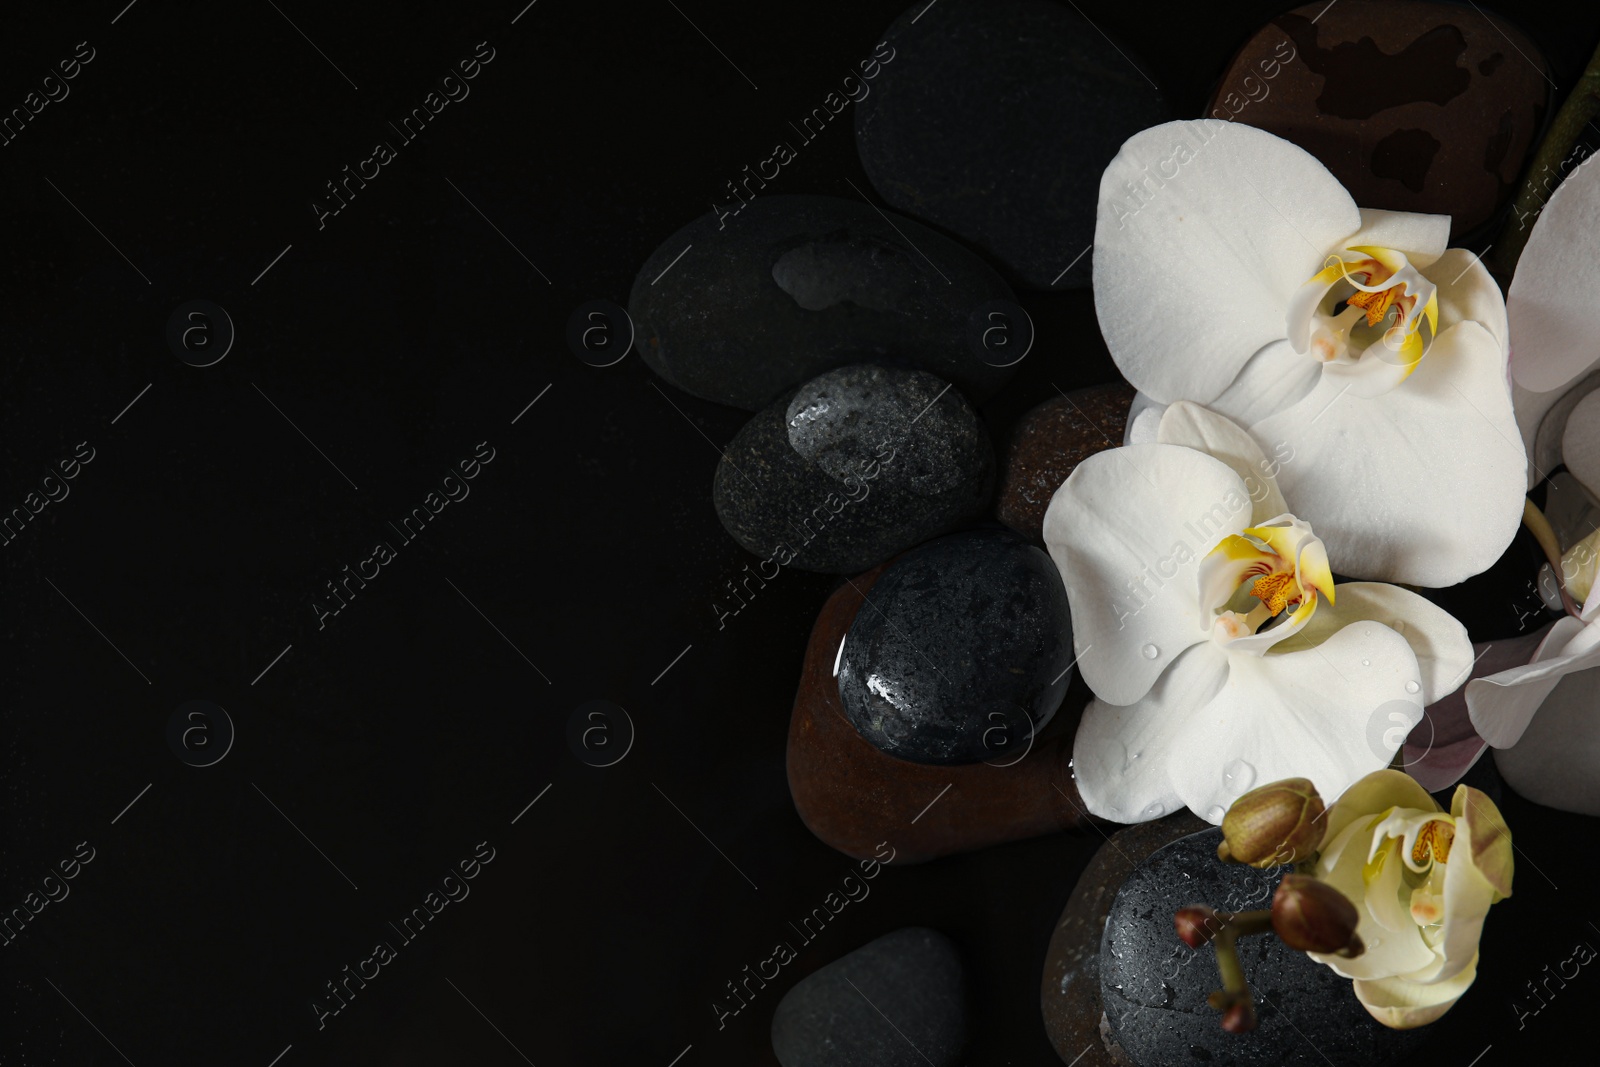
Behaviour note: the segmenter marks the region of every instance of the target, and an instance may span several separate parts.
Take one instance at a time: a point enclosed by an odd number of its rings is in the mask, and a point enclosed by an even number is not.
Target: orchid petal
[[[1229,658],[1209,641],[1186,650],[1160,677],[1141,700],[1127,706],[1114,706],[1096,698],[1085,709],[1074,741],[1073,771],[1079,791],[1090,814],[1120,822],[1148,821],[1184,806],[1171,779],[1171,759],[1179,758],[1170,745],[1175,731],[1199,708],[1205,706],[1227,680]],[[1223,813],[1220,809],[1205,815],[1212,823],[1219,823]],[[1220,767],[1214,768],[1220,780]]]
[[[1321,379],[1324,365],[1319,361],[1295,350],[1287,340],[1279,340],[1265,346],[1250,358],[1233,382],[1207,407],[1246,427],[1252,426],[1268,416],[1291,407],[1309,395]],[[1287,447],[1280,441],[1272,443],[1275,453]]]
[[[1263,656],[1229,653],[1227,682],[1210,702],[1187,713],[1168,708],[1164,732],[1146,738],[1147,756],[1154,750],[1167,765],[1177,792],[1192,810],[1215,822],[1240,792],[1224,773],[1225,766],[1252,766],[1257,783],[1292,777],[1308,777],[1324,797],[1337,796],[1364,775],[1386,766],[1404,736],[1403,730],[1391,743],[1381,732],[1374,734],[1369,725],[1382,713],[1396,712],[1407,731],[1421,716],[1421,698],[1405,691],[1404,681],[1415,676],[1416,660],[1403,638],[1384,627],[1359,624],[1341,630],[1315,648],[1290,653],[1270,652]]]
[[[1399,771],[1387,769],[1367,776],[1354,784],[1330,804],[1324,817],[1326,826],[1322,848],[1326,858],[1335,839],[1352,823],[1368,815],[1391,807],[1430,811],[1440,810],[1430,795],[1411,777]]]
[[[1474,654],[1466,629],[1454,616],[1419,595],[1396,586],[1380,583],[1351,582],[1337,585],[1338,601],[1322,603],[1310,622],[1295,640],[1280,646],[1282,651],[1293,651],[1319,644],[1336,632],[1358,621],[1376,622],[1399,633],[1409,645],[1417,661],[1421,701],[1429,705],[1463,685],[1472,666]]]
[[[1424,274],[1436,285],[1441,330],[1461,321],[1476,321],[1491,333],[1505,351],[1509,351],[1509,332],[1505,302],[1499,286],[1479,256],[1464,249],[1448,249]]]
[[[1446,253],[1452,220],[1449,214],[1429,214],[1359,207],[1360,229],[1344,241],[1344,247],[1377,246],[1402,252],[1414,266],[1425,269]]]
[[[1239,477],[1219,460],[1188,448],[1156,444],[1110,449],[1084,459],[1052,498],[1043,522],[1043,539],[1061,572],[1071,608],[1079,670],[1097,697],[1122,706],[1143,697],[1161,673],[1189,646],[1209,636],[1202,624],[1198,596],[1198,562],[1221,538],[1244,529],[1250,513],[1249,498]]]
[[[1600,625],[1585,626],[1580,620],[1566,617],[1555,622],[1548,630],[1530,662],[1487,677],[1474,679],[1466,685],[1466,699],[1473,727],[1492,745],[1502,749],[1518,744],[1557,686],[1568,675],[1600,666]]]
[[[1511,541],[1521,521],[1526,463],[1504,376],[1504,355],[1490,333],[1476,323],[1459,323],[1439,335],[1417,372],[1401,388],[1371,399],[1345,396],[1329,374],[1304,401],[1249,428],[1257,440],[1293,442],[1293,454],[1285,458],[1277,478],[1285,496],[1328,544],[1335,571],[1366,578],[1445,587],[1489,568]]]
[[[1562,457],[1570,473],[1592,493],[1600,493],[1600,390],[1586,395],[1576,404],[1566,422],[1562,437]]]
[[[1347,192],[1319,161],[1291,142],[1241,124],[1204,120],[1163,124],[1133,135],[1102,176],[1094,252],[1096,309],[1102,333],[1120,370],[1138,389],[1165,403],[1184,398],[1206,403],[1224,391],[1254,352],[1286,335],[1285,312],[1292,294],[1319,269],[1326,254],[1361,225],[1360,213]]]
[[[1600,669],[1591,668],[1565,675],[1546,698],[1514,747],[1495,751],[1496,764],[1506,782],[1521,796],[1545,806],[1588,815],[1600,815],[1600,723],[1595,714],[1595,694],[1600,684]]]
[[[1268,459],[1257,442],[1245,430],[1229,419],[1188,401],[1180,401],[1168,407],[1162,416],[1158,429],[1158,442],[1193,448],[1223,461],[1242,479],[1253,504],[1251,524],[1259,524],[1289,511],[1275,479],[1277,465]]]
[[[1391,1029],[1412,1029],[1435,1021],[1453,1006],[1475,980],[1478,957],[1476,953],[1465,968],[1447,980],[1425,984],[1398,977],[1357,980],[1352,987],[1358,1000],[1374,1019]]]
[[[1130,406],[1124,433],[1123,445],[1156,443],[1159,423],[1166,406],[1145,394],[1136,391],[1134,400]]]
[[[1331,842],[1328,855],[1337,857],[1336,862],[1318,861],[1317,876],[1356,905],[1359,918],[1357,933],[1366,948],[1361,955],[1348,959],[1330,954],[1312,953],[1308,954],[1345,978],[1368,979],[1409,972],[1431,965],[1437,956],[1425,942],[1416,924],[1405,914],[1405,921],[1390,928],[1380,921],[1378,912],[1403,912],[1397,893],[1404,865],[1393,841],[1384,841],[1381,864],[1371,885],[1368,880],[1369,858],[1375,825],[1381,820],[1371,813],[1367,813],[1341,830],[1340,837]],[[1387,899],[1378,896],[1377,877],[1389,880]]]
[[[1424,709],[1424,721],[1408,736],[1403,754],[1402,768],[1430,792],[1438,792],[1452,786],[1478,761],[1488,744],[1472,726],[1464,685],[1429,703]],[[1525,666],[1533,657],[1544,636],[1542,632],[1472,646],[1476,654],[1470,669],[1470,678],[1486,677],[1514,667]]]
[[[1506,300],[1515,350],[1510,368],[1513,379],[1527,390],[1539,392],[1557,391],[1593,367],[1600,358],[1600,304],[1594,297],[1600,286],[1600,169],[1591,158],[1566,177],[1544,208],[1523,250]]]

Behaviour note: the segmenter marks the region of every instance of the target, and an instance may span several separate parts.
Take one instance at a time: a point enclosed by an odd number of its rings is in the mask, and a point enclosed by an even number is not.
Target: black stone
[[[1005,763],[1020,758],[1060,705],[1068,687],[1073,656],[1070,615],[1062,578],[1049,556],[1009,530],[992,528],[954,534],[914,549],[885,570],[845,637],[838,670],[841,701],[847,718],[865,738],[887,754],[917,763],[956,764],[983,761]]]
[[[789,991],[777,1007],[772,1024],[772,1047],[782,1067],[953,1067],[960,1062],[967,1039],[968,992],[965,971],[956,945],[937,931],[913,926],[887,934],[811,974]]]
[[[1170,117],[1161,94],[1119,49],[1068,5],[1049,0],[940,0],[936,6],[917,0],[883,35],[895,51],[856,110],[856,140],[861,161],[874,187],[891,206],[967,239],[1003,265],[1014,284],[1035,289],[1088,287],[1091,255],[1064,271],[1093,241],[1101,175],[1127,138]]]
[[[968,322],[985,304],[1015,299],[1011,289],[993,269],[961,245],[910,220],[883,214],[867,202],[829,197],[761,195],[734,214],[708,213],[668,238],[645,263],[633,285],[628,306],[640,355],[662,377],[695,396],[749,410],[761,408],[785,391],[831,368],[869,361],[923,369],[953,383],[975,399],[985,399],[1009,379],[1014,370],[990,365]]]
[[[1215,857],[1221,831],[1214,828],[1178,840],[1153,853],[1126,879],[1107,917],[1100,953],[1101,992],[1109,1033],[1128,1061],[1143,1067],[1200,1061],[1222,1067],[1383,1067],[1410,1059],[1433,1027],[1397,1032],[1381,1025],[1356,1001],[1351,982],[1268,934],[1241,938],[1238,952],[1254,995],[1259,1027],[1248,1034],[1231,1034],[1220,1029],[1220,1013],[1206,1005],[1206,997],[1221,985],[1212,948],[1190,950],[1174,934],[1173,914],[1179,907],[1201,903],[1223,910],[1241,911],[1267,907],[1285,868],[1258,870],[1239,864],[1224,864]]]
[[[984,511],[993,485],[995,461],[992,444],[976,413],[956,389],[929,374],[900,368],[860,365],[832,370],[789,392],[754,416],[730,442],[715,472],[713,502],[724,527],[745,549],[763,557],[760,576],[771,579],[783,565],[831,573],[855,573],[879,564],[900,551],[950,530]]]

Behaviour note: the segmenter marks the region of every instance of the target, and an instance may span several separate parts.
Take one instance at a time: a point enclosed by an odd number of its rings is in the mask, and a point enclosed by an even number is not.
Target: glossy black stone
[[[1009,530],[987,528],[950,535],[911,551],[885,571],[846,635],[838,670],[840,694],[846,716],[863,736],[888,754],[917,763],[956,764],[983,761],[1008,763],[1021,757],[1058,707],[1068,687],[1073,656],[1069,608],[1062,580],[1050,557]]]
[[[1241,938],[1238,952],[1256,1001],[1259,1028],[1248,1034],[1231,1034],[1220,1029],[1220,1013],[1206,1005],[1206,997],[1221,985],[1212,948],[1190,950],[1174,934],[1173,913],[1180,907],[1201,902],[1221,910],[1243,911],[1268,907],[1285,868],[1262,870],[1216,860],[1220,831],[1212,828],[1175,841],[1147,857],[1124,882],[1106,919],[1099,961],[1102,1000],[1111,1035],[1131,1062],[1146,1067],[1162,1064],[1204,1062],[1222,1067],[1382,1067],[1407,1061],[1442,1022],[1410,1031],[1393,1031],[1376,1022],[1357,1001],[1350,981],[1268,934]]]
[[[714,477],[713,502],[724,527],[746,549],[762,557],[761,577],[770,579],[784,566],[831,573],[855,573],[877,565],[898,552],[951,529],[983,512],[993,485],[995,460],[987,430],[959,391],[929,374],[900,368],[860,365],[829,371],[786,394],[754,416],[728,445]]]
[[[777,1006],[772,1025],[772,1048],[783,1067],[951,1067],[959,1063],[967,1040],[968,992],[964,966],[956,946],[943,934],[928,928],[909,927],[886,934],[810,975],[793,987]]]
[[[1170,117],[1161,94],[1122,51],[1067,5],[1047,0],[942,0],[930,10],[927,0],[917,0],[883,35],[896,52],[856,112],[856,141],[861,161],[876,190],[893,207],[959,235],[1001,263],[1014,284],[1035,289],[1087,287],[1092,256],[1084,254],[1093,240],[1101,174],[1127,138]]]
[[[749,410],[761,408],[785,391],[825,371],[847,364],[871,362],[924,369],[952,382],[975,399],[984,399],[1011,378],[1012,369],[993,366],[968,338],[968,321],[980,306],[1015,299],[1010,287],[990,266],[958,243],[908,219],[882,214],[866,201],[817,196],[760,195],[735,214],[709,213],[672,235],[649,257],[633,284],[628,309],[635,325],[635,345],[647,364],[666,380],[697,396]]]

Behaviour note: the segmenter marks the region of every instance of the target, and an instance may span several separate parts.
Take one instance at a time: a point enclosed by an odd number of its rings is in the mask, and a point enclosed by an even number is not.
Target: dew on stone
[[[1142,653],[1145,658],[1153,660],[1159,656],[1159,648],[1153,644],[1147,644],[1142,648]]]

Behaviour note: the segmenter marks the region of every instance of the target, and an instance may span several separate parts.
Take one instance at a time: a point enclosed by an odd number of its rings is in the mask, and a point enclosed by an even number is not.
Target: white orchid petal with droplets
[[[1335,587],[1323,538],[1299,517],[1274,478],[1279,467],[1240,426],[1199,406],[1182,401],[1165,409],[1152,442],[1108,450],[1083,460],[1050,501],[1043,537],[1063,576],[1073,615],[1078,666],[1097,698],[1086,708],[1074,744],[1074,771],[1085,805],[1097,816],[1128,822],[1156,818],[1183,804],[1215,824],[1236,797],[1258,782],[1294,776],[1310,778],[1324,795],[1336,795],[1363,775],[1387,764],[1428,701],[1459,685],[1471,669],[1472,649],[1464,629],[1447,613],[1407,590],[1368,582]]]
[[[1473,255],[1448,247],[1449,217],[1359,208],[1324,166],[1291,142],[1240,124],[1203,120],[1154,126],[1128,140],[1102,177],[1095,247],[1095,302],[1101,329],[1118,367],[1140,392],[1127,429],[1126,443],[1148,443],[1161,405],[1187,399],[1233,418],[1265,448],[1285,444],[1295,457],[1280,476],[1285,492],[1324,540],[1339,573],[1424,585],[1452,585],[1489,567],[1512,540],[1520,519],[1526,457],[1506,378],[1506,314],[1497,284]]]

